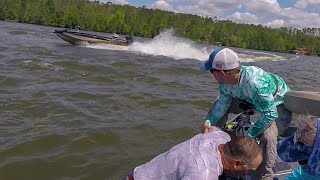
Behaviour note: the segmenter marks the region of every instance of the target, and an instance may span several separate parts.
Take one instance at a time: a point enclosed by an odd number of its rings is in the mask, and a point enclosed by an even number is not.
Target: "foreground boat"
[[[300,91],[292,91],[287,93],[286,92],[284,101],[285,106],[288,110],[297,114],[303,114],[316,116],[320,116],[320,92]]]
[[[95,35],[96,34],[83,33],[78,31],[66,30],[55,30],[54,33],[62,39],[67,42],[72,44],[76,44],[79,45],[84,43],[95,44],[100,44],[100,43],[117,45],[124,46],[128,46],[133,43],[133,38],[130,36],[128,36],[124,38],[118,38],[120,37],[116,34],[113,35],[109,37],[105,36]]]

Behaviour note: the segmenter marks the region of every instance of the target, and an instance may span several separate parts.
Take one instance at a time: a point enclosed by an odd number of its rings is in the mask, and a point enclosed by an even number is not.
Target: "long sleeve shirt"
[[[220,130],[216,129],[205,134],[199,134],[188,140],[177,145],[173,147],[168,151],[157,156],[150,161],[142,165],[135,168],[133,172],[134,178],[136,180],[207,180],[218,180],[218,177],[223,173],[223,167],[221,159],[221,155],[217,147],[221,144],[225,144],[231,140],[230,136],[226,133]]]
[[[282,78],[278,76],[265,71],[260,68],[253,66],[241,66],[240,74],[240,79],[238,83],[234,85],[228,84],[220,84],[219,88],[220,90],[220,95],[217,100],[216,105],[212,107],[211,111],[211,115],[208,117],[212,125],[215,125],[218,121],[226,112],[230,106],[232,102],[232,97],[240,99],[245,101],[253,105],[256,110],[260,112],[261,116],[255,123],[246,133],[247,136],[252,137],[256,137],[258,136],[271,125],[271,124],[278,116],[278,114],[276,106],[283,103],[284,95],[287,92],[291,90],[286,84]]]

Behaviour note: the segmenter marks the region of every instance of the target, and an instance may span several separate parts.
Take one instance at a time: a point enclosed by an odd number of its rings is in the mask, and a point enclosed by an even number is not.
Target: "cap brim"
[[[278,151],[278,155],[280,158],[282,160],[286,162],[295,162],[305,160],[309,158],[309,156],[308,156],[296,148],[294,141],[294,136],[290,137],[280,141],[278,144],[277,151]]]
[[[206,69],[206,65],[207,61],[205,61],[201,63],[200,66],[200,70],[203,71],[209,71]]]

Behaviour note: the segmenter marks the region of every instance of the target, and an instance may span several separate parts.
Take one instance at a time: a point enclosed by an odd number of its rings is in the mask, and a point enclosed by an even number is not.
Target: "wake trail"
[[[185,59],[194,59],[198,60],[203,61],[207,60],[212,50],[219,48],[213,46],[209,48],[185,38],[175,36],[174,33],[175,33],[173,29],[169,29],[162,32],[157,36],[151,39],[145,40],[144,38],[143,42],[134,42],[129,46],[120,46],[108,44],[89,45],[89,43],[83,46],[90,48],[111,50],[128,51],[140,54],[143,54],[155,56],[164,56],[172,58],[176,60]],[[241,62],[246,62],[269,61],[286,60],[287,58],[271,53],[262,52],[246,51],[239,51],[238,55]]]
[[[163,56],[170,57],[177,60],[182,59],[191,59],[204,60],[208,58],[209,54],[207,51],[207,47],[201,47],[192,41],[184,38],[174,36],[174,30],[170,29],[162,32],[157,36],[149,40],[142,42],[135,42],[129,46],[119,46],[108,44],[100,44],[94,45],[84,44],[83,46],[85,47],[97,49],[118,50],[123,51],[127,51],[149,55],[158,56]]]

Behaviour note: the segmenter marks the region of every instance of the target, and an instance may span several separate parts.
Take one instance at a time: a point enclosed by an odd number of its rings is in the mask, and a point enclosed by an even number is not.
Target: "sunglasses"
[[[229,71],[219,70],[213,69],[215,70],[210,70],[211,74],[212,74],[216,71],[222,71],[227,74],[233,74]]]

